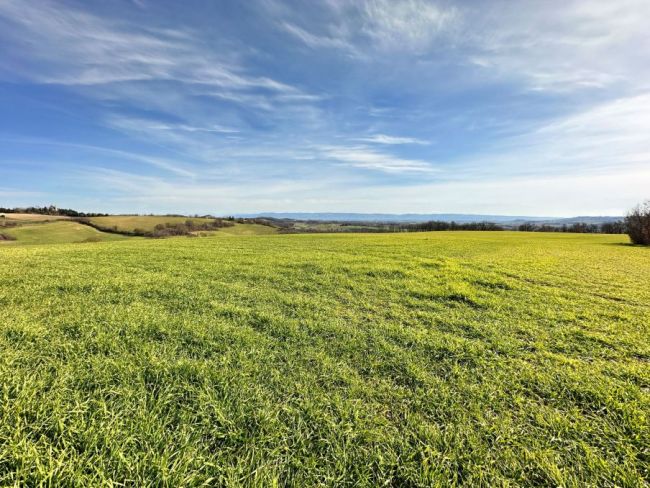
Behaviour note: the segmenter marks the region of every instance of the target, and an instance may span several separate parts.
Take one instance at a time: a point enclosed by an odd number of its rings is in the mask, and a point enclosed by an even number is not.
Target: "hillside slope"
[[[1,233],[10,236],[16,240],[9,241],[0,241],[0,245],[28,245],[91,242],[124,240],[126,237],[116,234],[101,232],[91,227],[73,221],[65,220],[47,223],[28,224],[4,229],[0,228]]]

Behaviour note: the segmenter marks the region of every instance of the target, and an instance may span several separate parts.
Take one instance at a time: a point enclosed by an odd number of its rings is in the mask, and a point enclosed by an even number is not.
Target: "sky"
[[[0,206],[53,205],[87,211],[142,213],[233,214],[277,211],[304,212],[463,213],[548,216],[619,215],[650,196],[650,4],[647,0],[471,0],[459,1],[397,0],[123,0],[0,0]]]

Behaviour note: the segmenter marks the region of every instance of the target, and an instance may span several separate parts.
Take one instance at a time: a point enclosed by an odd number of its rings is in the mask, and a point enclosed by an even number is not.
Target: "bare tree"
[[[640,204],[629,212],[625,219],[625,223],[627,228],[627,232],[631,240],[635,244],[650,245],[650,200],[646,200],[644,203]]]

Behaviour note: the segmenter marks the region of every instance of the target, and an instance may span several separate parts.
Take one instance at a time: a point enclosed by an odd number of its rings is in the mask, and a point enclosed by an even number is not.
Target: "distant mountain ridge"
[[[259,218],[264,217],[280,219],[324,221],[365,222],[387,222],[412,223],[432,221],[438,221],[463,223],[476,222],[489,222],[514,225],[526,222],[554,225],[570,224],[578,222],[582,223],[597,224],[621,220],[624,217],[614,216],[581,216],[565,218],[532,216],[518,216],[496,215],[442,213],[438,214],[418,214],[350,213],[270,212],[262,212],[251,214],[241,214],[236,217],[251,218]]]

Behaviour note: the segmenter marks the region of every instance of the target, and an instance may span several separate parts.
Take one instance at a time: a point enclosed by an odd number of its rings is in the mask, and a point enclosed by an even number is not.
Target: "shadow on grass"
[[[614,246],[618,247],[621,246],[625,247],[642,248],[646,248],[650,249],[650,245],[636,244],[629,242],[625,242],[627,243],[605,243],[602,245],[609,246]]]

